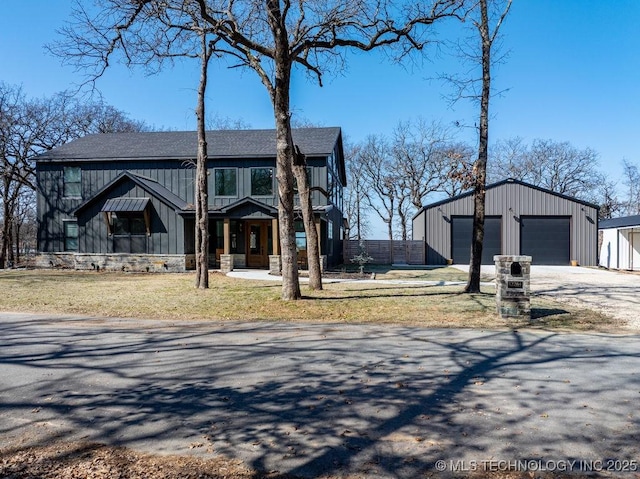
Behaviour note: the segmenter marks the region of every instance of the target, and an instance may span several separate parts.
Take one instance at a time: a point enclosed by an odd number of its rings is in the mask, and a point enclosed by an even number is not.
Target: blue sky
[[[494,88],[507,92],[492,101],[491,141],[519,136],[529,142],[536,138],[567,141],[580,148],[590,147],[599,152],[601,169],[617,179],[623,158],[640,165],[640,0],[516,0],[503,28],[504,49],[509,51],[509,59],[494,70]],[[350,141],[360,141],[370,134],[390,134],[399,121],[421,117],[451,125],[456,121],[472,126],[476,117],[476,107],[463,101],[451,106],[443,96],[450,92],[450,88],[434,78],[439,73],[456,71],[458,60],[445,55],[433,56],[424,64],[405,68],[391,63],[378,54],[349,54],[347,70],[327,76],[323,89],[301,75],[295,75],[292,92],[292,107],[296,114],[316,124],[342,127]],[[0,20],[0,81],[21,85],[28,96],[44,96],[69,88],[80,81],[79,75],[45,52],[43,45],[56,39],[56,31],[69,16],[70,4],[67,0],[2,0]],[[196,63],[184,62],[153,77],[116,65],[97,83],[106,102],[153,126],[183,130],[195,129],[194,111],[198,75]],[[253,72],[227,69],[225,64],[212,66],[208,99],[209,113],[242,120],[255,128],[273,128],[273,115],[266,91]],[[472,128],[460,128],[460,138],[476,145]]]

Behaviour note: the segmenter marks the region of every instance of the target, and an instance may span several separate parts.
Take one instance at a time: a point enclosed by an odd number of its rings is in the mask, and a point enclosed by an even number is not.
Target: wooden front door
[[[264,268],[268,267],[268,231],[269,221],[249,221],[247,224],[247,267]]]

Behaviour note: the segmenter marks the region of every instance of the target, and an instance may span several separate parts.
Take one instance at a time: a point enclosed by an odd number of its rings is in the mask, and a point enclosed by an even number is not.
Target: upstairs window
[[[81,184],[81,167],[63,167],[63,193],[64,197],[71,198],[80,198],[82,193]]]
[[[214,170],[214,181],[215,185],[214,188],[215,196],[220,196],[233,197],[237,196],[237,170],[233,168],[220,168]]]
[[[251,168],[251,196],[273,196],[273,168]]]

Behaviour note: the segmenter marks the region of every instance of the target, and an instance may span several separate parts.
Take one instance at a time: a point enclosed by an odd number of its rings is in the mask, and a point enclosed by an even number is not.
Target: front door
[[[264,268],[268,267],[268,228],[269,222],[265,221],[254,221],[250,222],[247,222],[247,267]]]

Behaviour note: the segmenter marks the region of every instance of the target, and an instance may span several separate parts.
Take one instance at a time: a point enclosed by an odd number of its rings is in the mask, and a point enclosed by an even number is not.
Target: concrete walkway
[[[463,285],[467,282],[457,281],[437,281],[415,280],[400,280],[378,279],[363,279],[341,278],[322,278],[323,283],[347,283],[380,284],[413,285],[448,286],[454,285]],[[235,278],[249,280],[272,281],[282,282],[282,276],[270,275],[268,270],[244,269],[237,269],[227,274],[227,276]],[[304,277],[300,277],[300,282],[304,283],[308,282],[308,278]],[[493,281],[481,284],[488,286],[494,285]]]
[[[519,471],[582,472],[589,466],[615,474],[636,464],[640,455],[640,336],[536,332],[427,329],[405,327],[276,323],[219,323],[92,318],[0,313],[0,436],[4,447],[79,439],[129,447],[161,454],[228,455],[257,469],[310,477],[348,473],[361,477],[394,478],[429,477],[427,473],[473,471],[475,467],[503,467],[516,463]]]

